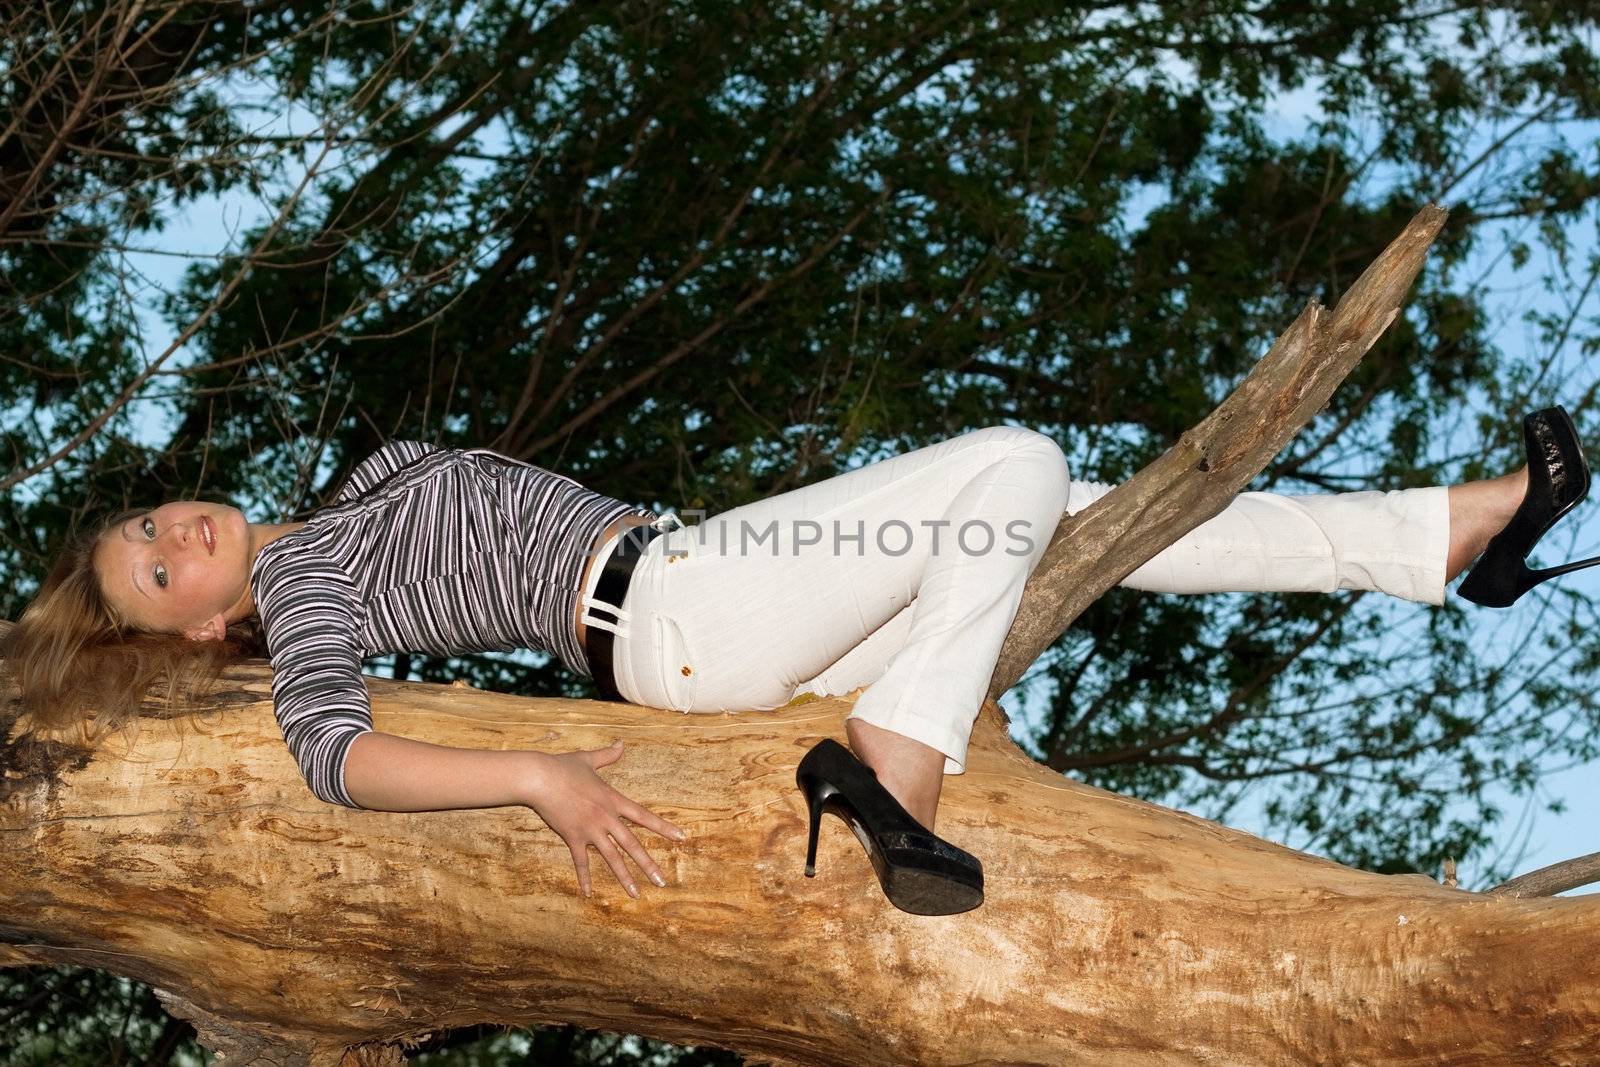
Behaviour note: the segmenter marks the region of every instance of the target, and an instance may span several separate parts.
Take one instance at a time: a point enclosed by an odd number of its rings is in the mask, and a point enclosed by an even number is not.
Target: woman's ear
[[[189,628],[184,631],[184,636],[191,640],[202,641],[216,641],[224,639],[227,634],[227,622],[221,612],[199,627]]]

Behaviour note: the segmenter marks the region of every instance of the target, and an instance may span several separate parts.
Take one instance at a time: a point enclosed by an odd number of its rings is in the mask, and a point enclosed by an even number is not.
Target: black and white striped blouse
[[[264,545],[251,568],[251,586],[271,658],[274,714],[312,792],[325,801],[358,808],[344,789],[345,756],[355,735],[374,729],[360,663],[367,656],[399,651],[444,655],[529,648],[551,651],[581,677],[592,676],[574,624],[583,565],[599,531],[625,514],[657,518],[656,514],[591,491],[572,479],[485,449],[443,449],[420,442],[395,440],[357,466],[331,505],[316,512],[301,529]]]

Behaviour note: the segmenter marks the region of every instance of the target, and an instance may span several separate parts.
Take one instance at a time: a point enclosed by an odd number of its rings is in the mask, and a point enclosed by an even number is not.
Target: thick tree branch
[[[1126,1062],[1535,1063],[1584,1060],[1600,1030],[1600,982],[1586,954],[1569,951],[1600,930],[1600,899],[1525,900],[1440,886],[1428,877],[1355,871],[1195,817],[1078,784],[1030,761],[1007,736],[996,704],[986,703],[974,729],[966,773],[947,783],[939,832],[984,861],[987,899],[977,911],[935,919],[898,912],[886,903],[856,838],[841,822],[825,821],[815,878],[805,878],[806,807],[793,778],[800,757],[824,735],[842,740],[849,698],[801,700],[764,715],[691,716],[615,703],[517,697],[457,687],[367,678],[376,728],[453,746],[574,751],[625,738],[627,754],[603,774],[618,790],[690,832],[682,844],[640,833],[670,883],[634,899],[598,875],[593,898],[579,896],[567,845],[523,807],[410,813],[350,810],[311,799],[271,713],[270,669],[259,660],[230,670],[205,719],[149,719],[129,759],[113,746],[79,769],[43,772],[35,741],[12,739],[0,754],[0,965],[59,963],[100,967],[155,985],[169,1010],[194,1021],[203,1042],[285,1064],[398,1063],[397,1048],[446,1027],[567,1021],[811,1065]]]

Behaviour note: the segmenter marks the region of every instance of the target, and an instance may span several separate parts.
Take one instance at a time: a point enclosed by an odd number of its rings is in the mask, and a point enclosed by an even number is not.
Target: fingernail
[[[660,887],[665,887],[666,883],[664,879],[661,875],[657,874],[652,876],[654,883]]]
[[[679,840],[685,840],[687,836],[684,831],[678,830],[675,837]]]
[[[636,887],[632,885],[628,886],[628,891],[631,896],[637,899],[640,896]]]

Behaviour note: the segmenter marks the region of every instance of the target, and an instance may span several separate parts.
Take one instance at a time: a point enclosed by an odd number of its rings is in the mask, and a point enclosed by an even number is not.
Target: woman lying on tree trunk
[[[679,829],[608,786],[595,771],[621,757],[621,746],[559,754],[453,749],[373,731],[361,660],[395,650],[440,655],[531,647],[550,651],[609,698],[688,713],[773,710],[800,694],[839,695],[863,687],[846,722],[849,749],[824,739],[802,759],[796,776],[811,812],[806,874],[813,874],[820,814],[830,809],[851,824],[893,905],[918,914],[958,913],[982,903],[981,862],[932,833],[943,775],[962,773],[969,735],[1028,580],[1060,522],[1112,488],[1073,479],[1060,446],[1030,428],[991,426],[709,518],[691,527],[588,490],[572,479],[486,451],[394,441],[358,465],[331,505],[298,524],[252,523],[230,506],[185,500],[116,515],[67,549],[6,641],[5,655],[35,726],[64,728],[95,709],[94,738],[131,723],[152,680],[188,673],[204,683],[241,652],[253,623],[272,661],[274,714],[313,794],[350,807],[403,811],[527,804],[569,845],[582,893],[590,894],[588,847],[594,845],[630,894],[638,896],[624,851],[660,886],[659,867],[623,820],[678,839]],[[1448,487],[1306,496],[1248,492],[1130,574],[1121,585],[1161,592],[1377,590],[1408,600],[1441,605],[1447,583],[1477,557],[1458,594],[1481,605],[1506,606],[1543,579],[1599,560],[1530,572],[1523,560],[1545,531],[1588,493],[1589,473],[1567,413],[1551,407],[1523,419],[1529,465],[1502,477]]]

